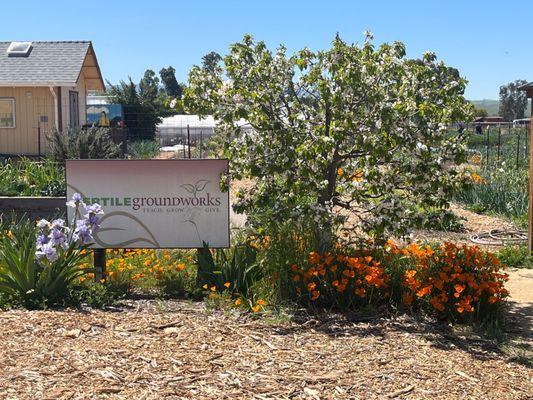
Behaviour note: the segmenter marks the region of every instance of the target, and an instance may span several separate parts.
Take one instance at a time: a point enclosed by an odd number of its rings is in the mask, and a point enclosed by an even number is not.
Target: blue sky
[[[337,31],[348,42],[362,42],[364,30],[372,30],[377,42],[400,40],[406,44],[409,56],[416,57],[426,50],[432,50],[449,65],[456,67],[470,82],[466,94],[469,99],[498,98],[498,87],[514,79],[533,80],[533,53],[531,49],[531,32],[529,15],[533,13],[533,0],[496,1],[488,0],[462,0],[430,1],[410,0],[338,1],[334,0],[280,1],[189,1],[132,0],[128,1],[92,0],[88,2],[48,0],[45,8],[42,0],[2,1],[0,20],[0,40],[92,40],[105,78],[114,83],[131,76],[137,82],[147,67],[156,71],[169,64],[176,68],[178,81],[185,81],[190,67],[200,62],[201,56],[213,50],[224,54],[229,45],[241,39],[243,34],[250,33],[274,47],[283,42],[291,52],[306,46],[316,50],[327,48]]]

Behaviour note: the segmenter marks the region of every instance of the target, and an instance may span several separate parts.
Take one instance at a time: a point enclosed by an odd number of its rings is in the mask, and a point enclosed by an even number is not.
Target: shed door
[[[78,127],[79,125],[79,109],[78,96],[78,92],[73,91],[69,91],[69,108],[70,122],[70,126],[71,128]]]

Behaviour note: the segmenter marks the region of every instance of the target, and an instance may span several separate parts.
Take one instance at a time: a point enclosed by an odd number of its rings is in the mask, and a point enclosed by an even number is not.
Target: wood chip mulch
[[[0,399],[357,399],[530,399],[533,392],[533,371],[523,365],[511,362],[487,340],[459,336],[443,324],[417,321],[407,316],[370,319],[329,316],[322,319],[308,318],[297,323],[268,323],[268,318],[252,319],[245,315],[206,311],[202,303],[179,301],[132,300],[115,309],[100,311],[85,310],[35,311],[13,310],[0,313]]]

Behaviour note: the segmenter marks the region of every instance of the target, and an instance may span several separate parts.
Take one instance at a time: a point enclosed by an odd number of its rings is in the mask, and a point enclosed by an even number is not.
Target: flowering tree
[[[421,59],[406,59],[404,44],[397,42],[375,47],[369,33],[362,46],[348,44],[336,36],[329,50],[314,52],[306,48],[289,57],[283,45],[273,52],[250,36],[233,45],[223,62],[211,68],[192,67],[184,101],[190,110],[202,115],[213,114],[219,122],[218,128],[225,134],[225,151],[230,160],[230,176],[236,179],[251,178],[254,183],[251,188],[238,194],[237,211],[243,211],[253,218],[268,213],[269,220],[276,221],[298,218],[315,221],[318,227],[317,233],[323,244],[331,243],[332,228],[351,214],[360,230],[377,238],[406,233],[418,214],[420,207],[446,207],[459,175],[450,165],[464,161],[463,137],[448,135],[448,124],[469,120],[472,108],[463,97],[466,82],[456,70],[436,61],[434,53],[425,53]],[[248,121],[252,129],[240,129],[241,119]]]

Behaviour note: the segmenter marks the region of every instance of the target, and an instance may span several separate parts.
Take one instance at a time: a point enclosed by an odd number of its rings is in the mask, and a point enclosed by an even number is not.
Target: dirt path
[[[498,217],[478,214],[465,209],[456,204],[452,204],[450,208],[457,216],[463,219],[463,224],[465,228],[465,232],[450,232],[436,231],[418,230],[413,233],[413,239],[425,241],[451,241],[457,243],[463,243],[473,245],[469,238],[472,234],[477,233],[486,232],[493,229],[508,230],[517,230],[516,226],[512,223],[504,219]],[[490,248],[486,246],[485,247],[493,251],[500,247],[494,247]]]
[[[533,269],[513,269],[508,271],[509,276],[509,280],[506,286],[510,293],[510,300],[519,303],[529,304],[533,306]]]
[[[38,311],[12,311],[0,313],[0,399],[242,399],[246,398],[265,399],[372,399],[395,398],[422,399],[528,399],[533,391],[533,375],[531,369],[510,361],[487,341],[457,336],[446,327],[416,322],[409,318],[350,321],[331,317],[326,321],[310,320],[289,324],[269,325],[240,316],[206,312],[201,303],[140,301],[132,301],[114,312]]]

